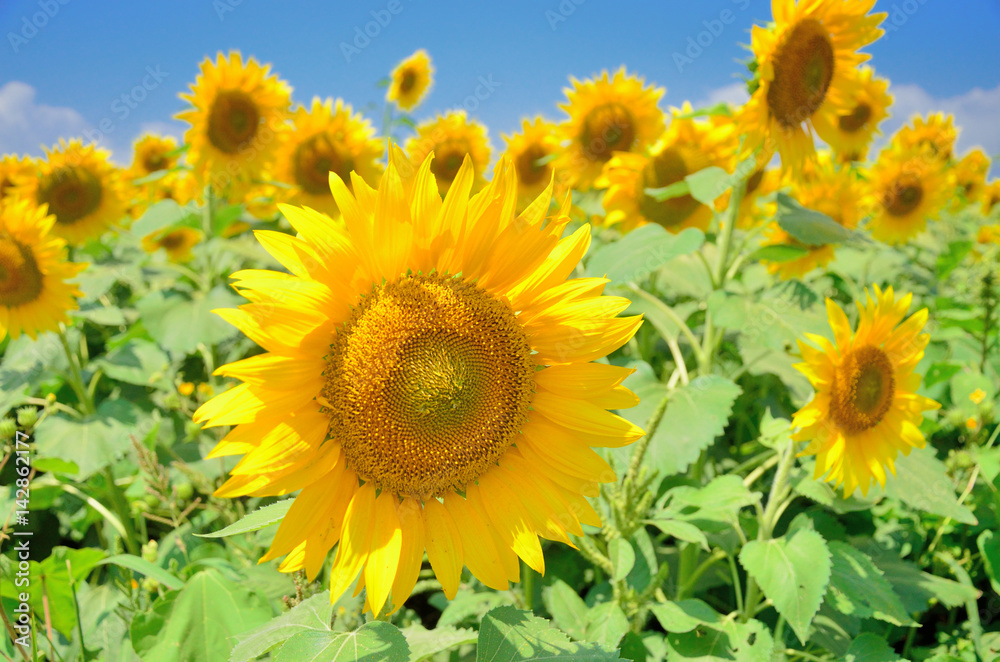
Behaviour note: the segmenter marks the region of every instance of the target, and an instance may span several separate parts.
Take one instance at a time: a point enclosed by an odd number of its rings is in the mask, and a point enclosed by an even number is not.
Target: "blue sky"
[[[41,153],[40,144],[93,132],[107,118],[112,130],[102,137],[120,163],[130,160],[131,142],[146,129],[180,134],[183,126],[170,118],[184,106],[176,94],[189,88],[205,55],[236,48],[269,64],[294,87],[294,100],[306,104],[314,95],[341,97],[359,108],[382,103],[383,91],[374,86],[401,59],[422,46],[430,52],[437,70],[434,91],[416,113],[418,119],[465,103],[490,129],[494,150],[502,147],[500,134],[515,130],[523,116],[542,114],[556,120],[570,74],[579,78],[623,65],[668,89],[662,106],[740,99],[740,77],[750,25],[770,19],[770,3],[757,0],[614,2],[603,0],[519,0],[492,3],[418,0],[359,0],[355,2],[266,2],[262,0],[178,0],[170,2],[55,0],[3,0],[0,6],[0,152]],[[980,143],[990,155],[1000,153],[1000,0],[877,0],[876,10],[890,12],[887,35],[867,49],[878,74],[890,78],[897,102],[893,119],[883,127],[889,132],[912,113],[940,109],[954,113],[963,130],[959,151]],[[495,87],[483,100],[470,99],[483,77]],[[375,37],[355,38],[366,30]],[[122,95],[133,98],[126,108]]]

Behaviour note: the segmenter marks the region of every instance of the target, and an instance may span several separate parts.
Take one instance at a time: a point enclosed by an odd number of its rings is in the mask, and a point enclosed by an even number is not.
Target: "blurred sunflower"
[[[552,178],[553,170],[551,161],[559,150],[559,139],[556,133],[556,125],[537,116],[534,120],[524,119],[520,133],[502,136],[507,145],[506,154],[516,169],[518,188],[518,198],[517,211],[521,211],[533,200],[544,191]]]
[[[0,205],[0,340],[8,334],[16,339],[23,333],[35,340],[38,333],[57,330],[59,324],[68,321],[67,311],[78,309],[76,298],[83,295],[75,285],[66,282],[85,268],[87,264],[76,264],[66,261],[66,242],[50,233],[56,221],[55,217],[48,215],[43,207],[36,207],[27,200],[13,200]]]
[[[560,106],[570,117],[559,126],[559,139],[566,144],[553,166],[560,177],[560,188],[589,189],[601,173],[603,165],[611,159],[614,152],[641,152],[654,143],[664,130],[664,115],[657,105],[665,90],[651,85],[646,87],[642,76],[628,76],[623,66],[609,79],[608,71],[603,71],[599,78],[580,81],[571,77],[572,89],[564,89],[568,102]]]
[[[185,142],[190,146],[187,157],[201,183],[212,187],[221,193],[230,188],[242,192],[271,162],[279,146],[289,109],[291,89],[286,82],[270,74],[270,65],[262,65],[250,57],[245,66],[239,51],[230,51],[228,58],[219,52],[215,63],[208,57],[200,64],[201,72],[192,86],[190,94],[180,94],[182,98],[194,107],[175,116],[191,125],[185,135]]]
[[[817,134],[835,151],[842,162],[865,161],[874,136],[879,135],[878,125],[889,116],[888,109],[892,102],[892,96],[887,92],[888,80],[874,77],[871,67],[864,66],[852,72],[856,79],[849,87],[851,91],[850,104],[845,110],[836,109],[831,106],[828,112],[815,114],[813,121]]]
[[[1000,203],[1000,180],[994,180],[985,185],[981,193],[982,203],[982,212],[984,216],[989,216],[993,210],[997,208]]]
[[[870,224],[873,238],[889,244],[898,244],[907,242],[925,229],[928,221],[936,216],[946,202],[948,196],[947,175],[942,163],[919,155],[908,155],[892,149],[885,149],[872,167],[869,178],[875,208]]]
[[[253,270],[234,273],[235,285],[252,303],[219,313],[264,347],[266,353],[222,367],[216,372],[245,382],[199,407],[194,419],[209,426],[236,425],[209,456],[246,454],[217,496],[298,494],[262,561],[287,555],[280,569],[317,575],[331,547],[338,545],[331,573],[331,600],[336,600],[361,574],[356,591],[367,588],[367,607],[375,613],[397,610],[414,588],[424,551],[448,598],[456,595],[463,564],[486,585],[502,591],[519,578],[518,556],[540,573],[545,569],[538,536],[568,542],[567,532],[581,534],[580,522],[599,525],[598,516],[583,495],[597,496],[597,483],[615,479],[613,471],[590,446],[624,446],[641,436],[643,431],[605,409],[633,406],[638,399],[620,383],[632,370],[593,362],[631,339],[642,320],[615,317],[629,305],[628,299],[601,296],[606,278],[566,280],[589,246],[589,225],[562,239],[568,203],[546,223],[551,188],[517,217],[515,167],[502,158],[487,189],[469,199],[476,171],[467,155],[442,203],[429,156],[415,169],[396,147],[390,147],[390,162],[376,191],[357,179],[353,195],[335,172],[329,181],[348,230],[316,211],[281,207],[300,237],[262,230],[256,236],[293,274]]]
[[[177,141],[172,137],[147,134],[143,136],[134,143],[134,151],[133,160],[128,172],[129,178],[136,179],[144,177],[161,170],[168,170],[174,168],[179,160]]]
[[[762,146],[769,152],[776,146],[784,169],[796,171],[815,154],[812,132],[815,121],[821,117],[835,117],[852,112],[856,107],[858,82],[852,71],[870,56],[857,51],[884,34],[878,26],[887,14],[869,14],[875,0],[847,2],[840,0],[772,0],[773,28],[753,26],[751,39],[757,67],[756,89],[738,114],[740,133],[748,135],[744,148],[749,152]]]
[[[432,85],[434,70],[429,56],[424,49],[419,49],[408,58],[399,63],[392,73],[386,98],[387,102],[393,102],[404,110],[410,111],[419,104]]]
[[[900,451],[907,456],[912,448],[922,448],[926,442],[919,429],[923,411],[936,409],[941,405],[916,393],[922,379],[914,370],[923,355],[930,336],[921,332],[929,316],[926,307],[903,321],[912,300],[912,293],[896,301],[891,286],[883,293],[876,284],[874,301],[866,292],[867,304],[857,303],[860,315],[857,331],[852,333],[846,313],[830,299],[825,300],[835,341],[813,334],[806,335],[819,349],[798,341],[805,362],[794,366],[807,377],[816,391],[811,401],[793,415],[793,425],[799,429],[792,438],[811,442],[801,455],[817,455],[815,476],[842,487],[845,498],[858,487],[866,495],[873,478],[884,487],[886,478],[885,467],[895,476],[894,461]]]
[[[182,227],[176,229],[150,234],[142,239],[142,245],[144,250],[149,253],[154,253],[160,249],[165,251],[171,262],[186,262],[192,258],[191,249],[205,237],[201,231],[188,227]]]
[[[441,195],[445,195],[456,178],[461,168],[466,154],[470,157],[473,169],[473,192],[477,191],[485,185],[484,173],[489,163],[491,150],[486,129],[481,123],[468,119],[464,110],[456,110],[422,123],[417,127],[416,134],[406,141],[406,152],[414,162],[422,163],[432,151],[435,157],[430,167],[437,181]]]
[[[656,223],[675,233],[689,227],[707,228],[712,216],[712,209],[687,194],[658,201],[649,189],[659,189],[683,181],[686,176],[712,165],[725,165],[731,156],[732,125],[678,117],[692,112],[690,104],[686,103],[681,109],[672,108],[673,118],[665,134],[647,154],[617,151],[604,166],[602,174],[595,182],[598,187],[607,187],[603,200],[608,225],[619,224],[623,233],[648,223]]]
[[[18,183],[22,180],[36,176],[38,168],[37,160],[31,157],[23,157],[13,154],[5,154],[0,159],[0,201],[4,200],[7,195],[16,191]]]
[[[955,142],[957,138],[957,131],[953,123],[953,116],[939,112],[927,116],[926,120],[919,116],[915,116],[911,119],[911,123],[901,127],[893,137],[891,142],[892,146],[903,152],[915,153],[935,160],[946,161],[951,158]]]
[[[46,151],[46,158],[40,162],[37,176],[22,179],[14,192],[38,207],[47,205],[48,212],[57,218],[51,231],[73,245],[81,245],[90,239],[98,236],[114,223],[122,220],[126,213],[127,205],[121,174],[108,160],[110,153],[91,145],[85,146],[78,140],[60,140],[59,146]]]
[[[350,173],[354,172],[368,183],[376,183],[383,167],[377,162],[384,150],[383,142],[374,137],[374,130],[369,121],[353,111],[351,106],[338,99],[335,106],[331,99],[323,100],[314,97],[311,108],[299,107],[293,115],[294,128],[287,136],[277,157],[276,174],[280,181],[290,184],[292,188],[280,196],[287,202],[309,207],[333,216],[338,213],[329,185],[329,173],[335,171],[343,181],[350,181]]]
[[[950,172],[954,185],[958,189],[959,195],[952,197],[952,208],[958,208],[979,201],[986,186],[986,177],[990,167],[990,159],[981,149],[975,148],[956,163]]]

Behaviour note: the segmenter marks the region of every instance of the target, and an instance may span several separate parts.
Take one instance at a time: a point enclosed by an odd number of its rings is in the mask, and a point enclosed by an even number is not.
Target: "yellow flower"
[[[75,285],[66,282],[85,268],[86,264],[76,264],[66,261],[65,241],[50,232],[57,219],[25,200],[15,200],[0,205],[0,341],[7,334],[16,339],[23,333],[34,339],[38,333],[57,330],[59,323],[68,322],[67,311],[78,309],[76,298],[83,295]]]
[[[518,198],[517,211],[521,211],[547,187],[553,175],[552,159],[559,150],[559,139],[556,133],[556,125],[537,116],[533,121],[528,119],[523,120],[521,132],[503,138],[507,144],[506,154],[516,169],[518,185]]]
[[[195,387],[193,383],[189,382],[182,382],[178,387],[179,393],[184,396],[190,396],[194,391]]]
[[[976,388],[969,396],[970,401],[977,405],[981,403],[986,397],[986,392],[980,388]]]
[[[860,317],[857,330],[852,333],[848,319],[843,310],[828,298],[825,304],[835,341],[813,334],[806,335],[819,349],[800,341],[799,346],[805,362],[795,365],[810,381],[816,392],[812,400],[793,415],[793,425],[799,429],[792,438],[811,442],[801,455],[817,455],[815,475],[843,487],[845,498],[858,487],[866,495],[873,478],[884,487],[886,478],[885,468],[895,475],[894,461],[900,451],[906,456],[913,447],[922,448],[926,442],[919,429],[923,411],[937,409],[940,404],[916,393],[922,378],[913,372],[923,355],[930,336],[921,332],[927,320],[927,308],[903,320],[913,298],[911,293],[896,301],[891,287],[884,292],[874,285],[875,300],[868,293],[866,305],[858,302]]]
[[[191,249],[203,239],[203,232],[186,226],[165,232],[150,234],[142,239],[142,246],[148,253],[154,253],[160,249],[164,249],[170,260],[174,262],[185,262],[191,259]]]
[[[629,341],[642,320],[615,317],[630,304],[627,299],[601,296],[606,278],[567,279],[590,244],[587,224],[563,239],[568,204],[546,222],[551,188],[521,214],[514,216],[517,188],[513,164],[503,158],[487,188],[469,199],[475,175],[472,159],[466,156],[442,202],[429,157],[416,168],[393,146],[377,191],[358,181],[353,194],[334,172],[330,184],[347,228],[312,210],[281,206],[299,236],[262,231],[256,237],[292,274],[251,270],[235,273],[235,285],[251,303],[218,313],[263,346],[267,352],[220,368],[215,372],[244,382],[199,407],[194,419],[209,426],[236,425],[209,456],[246,454],[216,496],[279,495],[300,491],[262,561],[287,555],[280,568],[316,577],[330,549],[337,545],[331,573],[331,600],[335,600],[358,579],[373,613],[398,609],[413,589],[425,551],[447,597],[455,597],[463,564],[487,586],[501,591],[520,578],[518,556],[540,573],[545,569],[538,536],[568,542],[568,533],[581,534],[580,522],[598,525],[600,520],[584,495],[597,496],[599,482],[614,480],[613,471],[590,446],[623,446],[642,436],[642,430],[606,410],[634,406],[638,399],[620,383],[632,370],[593,362]]]
[[[411,110],[419,104],[432,85],[434,70],[430,58],[425,50],[420,49],[398,64],[391,74],[391,79],[386,98],[387,102],[394,102],[401,108],[405,110]]]
[[[686,176],[711,165],[722,166],[728,162],[732,153],[732,124],[679,118],[678,116],[692,112],[690,104],[685,103],[682,109],[672,108],[673,118],[667,131],[648,153],[616,152],[605,165],[596,185],[607,189],[603,198],[607,225],[620,224],[622,232],[626,232],[648,223],[657,223],[674,233],[688,227],[707,228],[712,216],[712,209],[687,194],[658,201],[648,190],[666,187],[683,181]]]
[[[109,153],[92,145],[85,146],[78,140],[67,141],[61,140],[58,146],[46,151],[46,159],[40,163],[37,176],[24,178],[14,192],[39,207],[47,204],[48,212],[57,218],[51,231],[73,245],[81,245],[90,239],[98,236],[114,223],[122,220],[126,213],[127,203],[121,180],[121,173],[108,161]]]
[[[173,137],[148,134],[143,136],[134,143],[134,151],[133,160],[128,172],[130,178],[137,179],[147,176],[160,170],[168,170],[174,168],[179,160],[179,155],[175,153],[178,148],[176,141]]]
[[[489,163],[491,150],[486,129],[481,123],[468,119],[464,110],[456,110],[418,125],[416,134],[406,142],[406,151],[415,163],[422,163],[432,151],[435,157],[431,165],[431,171],[436,179],[442,196],[447,193],[460,170],[466,155],[470,157],[474,173],[473,191],[477,191],[485,184],[484,173]]]
[[[38,170],[38,164],[36,160],[30,157],[23,157],[12,154],[5,154],[0,159],[0,203],[9,194],[13,194],[17,191],[18,185],[21,181],[35,177]]]
[[[352,107],[338,99],[335,106],[330,98],[324,101],[314,97],[311,108],[299,107],[293,116],[294,130],[289,133],[277,157],[276,173],[279,180],[293,187],[280,196],[287,202],[309,207],[330,215],[337,215],[337,208],[328,184],[330,172],[336,172],[343,180],[351,182],[350,173],[354,172],[370,184],[376,182],[383,169],[378,161],[384,150],[383,143],[374,137],[374,130],[368,120],[353,112]]]
[[[1000,225],[994,224],[982,226],[978,229],[977,238],[978,243],[1000,243]]]
[[[772,13],[776,24],[771,28],[753,26],[751,40],[757,66],[758,86],[737,117],[741,133],[749,135],[744,147],[748,152],[763,146],[769,153],[776,146],[784,169],[798,171],[814,154],[812,131],[816,119],[837,117],[852,112],[856,107],[859,83],[852,70],[870,57],[857,51],[884,34],[878,26],[887,14],[868,14],[875,0],[858,0],[851,2],[834,0],[772,0]]]
[[[643,77],[628,76],[623,66],[609,79],[608,71],[603,71],[599,78],[580,81],[571,76],[572,89],[564,89],[569,103],[559,105],[570,117],[559,126],[559,138],[567,143],[554,165],[560,179],[560,188],[589,189],[602,170],[603,165],[611,159],[614,152],[642,152],[659,138],[664,129],[664,115],[657,105],[665,90],[651,85],[646,87]]]
[[[975,431],[978,427],[978,423],[975,417],[969,417],[966,421],[966,428],[971,431]]]
[[[189,146],[187,157],[201,183],[225,194],[229,188],[241,193],[270,164],[280,144],[290,103],[291,88],[275,75],[270,75],[270,65],[261,65],[252,57],[244,64],[240,52],[231,51],[228,58],[219,52],[215,63],[208,57],[201,63],[201,72],[192,86],[190,94],[180,94],[194,107],[175,116],[191,125],[185,135],[185,141]]]
[[[813,121],[817,134],[837,153],[841,160],[845,162],[866,160],[871,142],[876,135],[881,135],[878,126],[888,115],[888,108],[892,102],[892,96],[887,92],[888,80],[875,78],[873,70],[869,66],[865,66],[851,72],[857,79],[849,85],[851,92],[850,104],[844,110],[830,106],[827,111],[818,113],[814,116]]]
[[[197,390],[200,395],[207,397],[214,395],[214,389],[210,384],[206,383],[201,383],[197,385]]]
[[[1000,180],[995,180],[986,184],[981,194],[982,202],[982,215],[989,216],[993,210],[1000,204]]]
[[[925,229],[929,219],[934,219],[947,200],[948,191],[946,174],[942,163],[919,155],[909,154],[891,148],[882,151],[870,172],[873,199],[875,204],[874,215],[870,223],[872,236],[877,240],[892,244],[905,243]]]
[[[911,124],[905,125],[899,129],[892,139],[891,144],[901,151],[915,153],[933,160],[946,161],[951,158],[957,135],[957,131],[953,124],[953,117],[940,112],[928,115],[926,120],[919,116],[914,116],[911,120]]]
[[[990,167],[990,159],[981,149],[975,148],[956,163],[950,173],[954,185],[958,190],[958,195],[953,198],[952,209],[958,209],[965,205],[979,201],[986,186],[986,177]]]

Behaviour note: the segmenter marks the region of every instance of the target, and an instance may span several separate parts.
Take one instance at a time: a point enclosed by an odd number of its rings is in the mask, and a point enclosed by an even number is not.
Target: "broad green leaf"
[[[826,600],[844,614],[861,618],[873,617],[900,626],[915,625],[890,583],[885,579],[882,572],[867,555],[847,544],[839,541],[832,541],[827,544],[832,557],[832,571]]]
[[[128,323],[122,311],[117,307],[110,305],[105,305],[99,302],[92,301],[82,303],[79,309],[70,311],[70,315],[77,318],[85,319],[101,326],[121,326]]]
[[[401,629],[409,647],[410,655],[409,662],[420,662],[436,655],[441,652],[450,650],[465,645],[475,644],[478,639],[478,633],[472,629],[448,627],[436,627],[432,630],[428,630],[417,623]]]
[[[56,458],[75,463],[79,469],[77,478],[82,481],[119,459],[131,446],[132,435],[141,440],[148,430],[152,420],[132,403],[123,399],[110,399],[101,402],[95,415],[81,420],[59,413],[49,416],[40,423],[36,431],[36,440],[39,458],[45,457]]]
[[[184,583],[174,575],[160,567],[138,556],[127,554],[120,554],[105,558],[95,565],[114,565],[135,571],[155,580],[170,589],[179,589],[183,587]]]
[[[405,636],[393,624],[382,621],[372,621],[351,632],[340,632],[313,630],[305,630],[294,635],[282,646],[275,657],[275,662],[409,662],[410,651]]]
[[[621,660],[618,653],[596,644],[571,642],[565,634],[552,627],[549,622],[530,613],[507,606],[492,610],[484,617],[479,632],[476,662],[519,662],[531,660],[544,660],[554,662],[600,662]]]
[[[933,363],[927,370],[924,377],[924,385],[928,388],[936,384],[950,380],[956,374],[961,371],[962,366],[954,363]]]
[[[659,202],[691,194],[690,193],[690,187],[687,181],[682,181],[673,183],[667,186],[655,188],[645,188],[644,193],[655,201]]]
[[[655,518],[680,519],[694,523],[704,530],[719,530],[728,528],[733,524],[737,523],[739,510],[756,502],[757,498],[744,484],[741,477],[734,475],[724,475],[715,478],[702,488],[687,486],[679,486],[668,491],[665,498],[666,506]],[[712,527],[713,521],[718,526]]]
[[[693,630],[700,625],[706,625],[715,626],[723,622],[723,617],[708,604],[698,599],[684,600],[653,605],[650,609],[665,631],[669,633],[685,633]]]
[[[986,572],[994,591],[1000,595],[1000,537],[990,530],[983,530],[977,538],[977,545],[980,551]]]
[[[880,568],[900,598],[908,613],[918,613],[927,610],[930,599],[934,598],[951,608],[963,606],[969,600],[977,600],[979,591],[952,580],[921,571],[919,567],[912,563],[898,558],[892,553],[874,548],[868,552],[876,566]]]
[[[777,218],[779,226],[798,240],[809,246],[842,243],[850,239],[854,234],[825,214],[802,206],[799,202],[785,193],[779,192],[777,196]]]
[[[170,369],[170,359],[156,343],[137,338],[117,347],[104,356],[94,362],[107,376],[122,382],[144,386],[154,386],[164,390],[172,388],[172,383],[167,376]]]
[[[140,299],[136,306],[151,337],[162,347],[170,351],[185,354],[194,352],[199,344],[213,345],[237,335],[238,330],[210,311],[217,308],[231,308],[246,302],[227,288],[219,285],[207,293],[195,292],[191,297],[175,292],[154,291]]]
[[[717,375],[706,375],[694,379],[687,385],[676,388],[668,394],[670,399],[663,417],[651,440],[647,454],[647,465],[667,476],[683,472],[697,459],[700,453],[711,445],[718,436],[722,434],[731,412],[733,403],[741,392],[740,388],[730,380]]]
[[[87,582],[77,583],[76,588],[85,646],[87,650],[88,660],[95,659],[101,662],[141,662],[132,648],[128,635],[128,621],[122,617],[120,607],[126,600],[124,595],[114,584],[103,584],[92,588]],[[63,660],[79,660],[82,653],[79,644],[79,637],[74,636],[68,651],[63,653]]]
[[[9,340],[0,365],[0,416],[4,415],[12,408],[23,403],[31,390],[53,370],[65,371],[68,367],[64,352],[56,333],[48,332],[39,335],[36,341],[25,334],[15,340]],[[77,341],[79,337],[71,328],[68,333],[71,343]]]
[[[629,620],[617,602],[610,601],[596,605],[588,611],[584,639],[598,644],[607,649],[613,650],[617,648],[622,638],[629,629]]]
[[[866,632],[859,635],[851,644],[847,651],[846,662],[907,662],[900,656],[889,646],[884,637],[870,632]]]
[[[774,644],[771,634],[764,624],[756,620],[751,620],[744,624],[733,621],[726,621],[714,626],[700,625],[688,632],[668,634],[666,638],[668,649],[667,660],[683,660],[687,662],[718,662],[722,660],[741,662],[770,662]]]
[[[659,225],[651,223],[636,229],[617,241],[600,247],[590,259],[587,265],[587,274],[598,277],[608,276],[612,284],[621,284],[641,280],[659,267],[678,256],[692,253],[700,247],[704,240],[704,234],[696,228],[688,228],[677,234],[672,234]]]
[[[180,206],[175,200],[167,199],[152,204],[130,228],[131,233],[137,237],[141,238],[159,230],[172,226],[181,224],[193,215],[191,211]]]
[[[691,197],[703,204],[711,206],[717,198],[723,194],[732,184],[732,176],[723,169],[717,166],[710,166],[686,176],[685,180],[689,186]]]
[[[628,541],[621,538],[616,538],[609,543],[608,554],[613,567],[612,581],[617,581],[622,579],[628,575],[635,563],[635,552],[631,545]]]
[[[194,534],[200,537],[209,538],[225,537],[258,530],[281,521],[292,505],[295,499],[287,499],[265,506],[247,515],[235,523],[217,531],[205,534]]]
[[[542,594],[543,601],[547,610],[551,614],[556,625],[576,640],[581,640],[585,638],[586,621],[588,608],[586,604],[576,591],[564,581],[557,579],[551,585],[544,588]]]
[[[801,246],[790,245],[786,244],[780,244],[778,245],[770,245],[764,246],[752,253],[749,257],[750,260],[763,260],[780,263],[790,261],[801,258],[809,253],[808,249]]]
[[[764,541],[752,541],[746,544],[740,553],[739,558],[742,565],[758,583],[766,596],[771,600],[779,614],[783,615],[803,645],[808,639],[810,623],[821,605],[831,574],[831,554],[823,538],[813,530],[801,529],[788,538],[780,538]]]
[[[39,458],[32,463],[34,468],[38,471],[68,475],[74,475],[79,472],[79,468],[75,463],[58,458],[53,457],[51,458]]]
[[[896,477],[887,477],[884,494],[893,497],[914,508],[945,517],[949,517],[961,523],[973,525],[978,522],[970,509],[958,503],[956,490],[944,464],[935,457],[933,448],[929,446],[912,450],[909,455],[898,457],[895,462]]]
[[[137,612],[131,624],[130,633],[133,646],[143,662],[199,662],[205,660],[227,660],[235,644],[234,636],[254,628],[268,621],[273,615],[272,609],[263,597],[225,578],[217,569],[205,569],[192,576],[180,591],[171,591],[158,598],[149,610]]]
[[[476,593],[469,590],[458,591],[456,598],[447,602],[447,605],[441,614],[437,626],[457,625],[467,621],[479,622],[487,612],[493,609],[514,602],[509,592],[500,593],[491,591]]]
[[[943,278],[949,273],[956,268],[971,250],[973,246],[973,242],[969,241],[954,241],[948,243],[947,249],[938,255],[936,265],[938,278]]]
[[[707,538],[704,532],[696,526],[688,522],[663,517],[659,517],[645,522],[658,528],[664,533],[673,537],[678,540],[697,544],[707,551],[709,547]]]
[[[717,327],[738,329],[745,323],[747,310],[746,302],[744,298],[721,290],[717,290],[710,295],[706,301],[707,310],[711,313],[713,322]]]

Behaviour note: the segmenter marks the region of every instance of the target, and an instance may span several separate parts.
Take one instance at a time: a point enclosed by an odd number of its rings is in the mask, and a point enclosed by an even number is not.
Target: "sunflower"
[[[762,146],[770,150],[773,143],[780,155],[783,168],[798,171],[814,154],[812,131],[817,118],[845,115],[855,110],[858,84],[852,71],[870,56],[857,51],[884,34],[878,26],[887,14],[868,14],[875,0],[847,2],[840,0],[771,0],[775,25],[771,28],[753,26],[751,41],[757,67],[757,87],[738,115],[741,133],[749,135],[744,147],[749,152]]]
[[[982,203],[982,215],[989,216],[994,209],[1000,205],[1000,180],[994,180],[985,185],[981,193]]]
[[[352,111],[352,107],[338,99],[335,106],[330,98],[324,101],[314,97],[311,108],[299,107],[293,115],[294,130],[289,133],[277,157],[276,172],[278,180],[292,185],[284,197],[287,202],[310,207],[327,214],[337,215],[337,208],[329,187],[329,172],[336,172],[344,181],[350,181],[350,173],[354,172],[368,183],[376,183],[382,169],[378,162],[384,150],[383,143],[374,137],[374,130],[368,120]]]
[[[618,152],[604,165],[602,175],[595,182],[598,187],[607,187],[603,200],[608,225],[619,224],[623,233],[648,223],[656,223],[673,232],[689,227],[707,228],[712,216],[712,209],[687,194],[659,201],[649,193],[649,189],[658,189],[683,181],[686,176],[712,165],[723,166],[731,156],[732,125],[678,117],[692,112],[690,104],[685,103],[682,109],[672,108],[673,118],[667,131],[648,153]]]
[[[146,252],[153,253],[162,248],[167,254],[169,259],[174,262],[185,262],[191,259],[191,249],[205,237],[201,231],[187,227],[182,227],[176,229],[150,234],[142,239],[142,246]]]
[[[77,309],[76,297],[83,296],[76,286],[66,282],[85,268],[87,264],[76,264],[66,261],[66,242],[50,233],[57,219],[46,213],[45,208],[32,205],[29,200],[14,200],[0,205],[0,341],[7,334],[16,339],[23,333],[35,340],[38,333],[58,329],[58,325],[68,320],[67,311]]]
[[[638,399],[620,383],[632,370],[592,362],[626,343],[642,322],[639,317],[615,318],[630,302],[601,295],[606,278],[567,279],[590,245],[587,224],[564,238],[566,202],[555,219],[544,220],[552,188],[516,217],[515,166],[502,158],[488,187],[469,199],[476,169],[467,155],[442,203],[429,156],[416,168],[394,147],[377,191],[356,179],[354,194],[334,172],[330,184],[348,231],[315,210],[281,207],[300,237],[261,230],[256,237],[292,274],[252,270],[234,273],[235,285],[251,302],[238,309],[218,311],[268,351],[223,367],[216,372],[245,382],[199,407],[194,419],[210,426],[235,425],[209,456],[246,454],[217,496],[280,495],[300,490],[262,561],[287,555],[280,568],[316,576],[332,546],[338,545],[331,573],[331,600],[336,600],[361,575],[356,590],[367,587],[367,606],[377,615],[388,603],[394,611],[410,596],[425,552],[448,598],[455,597],[463,564],[486,585],[502,591],[519,578],[518,556],[539,573],[545,569],[538,536],[568,543],[568,533],[581,534],[580,522],[598,526],[599,518],[583,495],[596,496],[599,482],[614,480],[614,471],[589,447],[628,445],[643,431],[605,409],[632,407]]]
[[[614,152],[642,152],[660,137],[664,129],[664,115],[657,105],[665,90],[651,85],[646,87],[643,77],[627,75],[623,66],[611,79],[605,70],[598,79],[579,81],[571,76],[572,89],[563,89],[569,102],[560,106],[570,117],[559,126],[559,138],[567,143],[554,165],[561,178],[561,188],[589,189],[602,170],[603,165],[611,159]]]
[[[883,151],[871,170],[870,178],[875,209],[870,224],[873,238],[891,244],[905,243],[925,229],[928,220],[934,218],[946,202],[948,195],[947,177],[943,163],[919,155],[902,153],[890,148]]]
[[[956,163],[950,173],[954,184],[958,191],[958,195],[953,198],[953,208],[956,209],[979,200],[986,186],[986,177],[990,167],[990,159],[981,149],[975,148]]]
[[[85,146],[78,140],[60,140],[59,146],[46,150],[46,158],[40,162],[37,176],[23,178],[13,193],[39,207],[47,205],[48,212],[57,218],[51,232],[73,245],[81,245],[91,238],[98,236],[112,224],[123,219],[128,207],[120,172],[108,160],[110,153],[91,145]]]
[[[793,425],[799,429],[792,438],[811,442],[801,455],[817,455],[815,475],[843,487],[845,498],[857,487],[866,495],[873,477],[880,485],[885,486],[886,466],[895,475],[894,461],[900,450],[906,456],[913,447],[922,448],[926,442],[919,429],[923,411],[937,409],[937,402],[916,394],[922,378],[914,370],[923,355],[930,336],[921,332],[928,318],[926,307],[903,321],[912,300],[912,293],[896,301],[891,286],[883,293],[876,284],[874,301],[866,291],[867,305],[858,304],[860,318],[857,331],[852,333],[846,313],[830,299],[826,300],[827,312],[834,335],[833,342],[821,336],[810,334],[806,337],[818,345],[819,350],[799,341],[804,362],[795,366],[809,379],[816,392],[812,400],[793,415]]]
[[[240,52],[232,51],[227,58],[220,52],[215,63],[206,57],[190,94],[181,94],[193,107],[175,116],[191,125],[185,135],[185,142],[189,145],[188,158],[201,182],[222,192],[231,187],[243,192],[247,184],[259,176],[272,160],[279,146],[289,108],[291,90],[287,83],[270,73],[270,65],[261,65],[251,57],[244,66]]]
[[[37,176],[38,164],[36,160],[28,156],[23,157],[12,154],[7,154],[0,157],[0,203],[10,193],[14,193],[17,189],[18,184],[22,181]]]
[[[888,80],[874,77],[873,70],[869,66],[864,66],[852,73],[857,79],[849,86],[851,90],[850,105],[845,109],[838,109],[831,106],[826,113],[817,113],[812,119],[817,133],[838,155],[842,161],[846,162],[866,160],[870,145],[874,137],[881,134],[877,126],[889,116],[888,109],[892,102],[892,96],[887,92]]]
[[[139,179],[161,170],[169,170],[175,167],[179,160],[177,141],[173,137],[148,134],[143,136],[134,143],[134,151],[133,160],[128,172],[129,176],[133,179]]]
[[[456,110],[420,124],[417,128],[417,133],[406,142],[406,151],[414,162],[423,162],[432,151],[435,156],[430,166],[440,188],[441,196],[446,194],[461,169],[465,156],[470,156],[473,169],[473,191],[477,191],[485,185],[484,173],[489,163],[491,150],[486,129],[483,125],[473,120],[468,119],[464,110]]]
[[[537,116],[534,120],[524,119],[520,133],[502,136],[507,145],[506,155],[515,166],[518,184],[518,200],[517,211],[521,211],[533,200],[544,191],[553,176],[552,159],[559,150],[559,139],[556,133],[556,125]]]
[[[428,92],[433,83],[434,70],[430,58],[425,50],[420,49],[398,64],[391,74],[391,81],[387,92],[386,101],[396,103],[401,109],[409,111],[416,107]]]
[[[927,116],[926,120],[918,115],[913,117],[910,124],[901,127],[893,137],[891,143],[896,148],[904,152],[913,152],[929,158],[933,160],[946,161],[951,158],[957,136],[957,130],[953,125],[953,116],[938,112]]]

